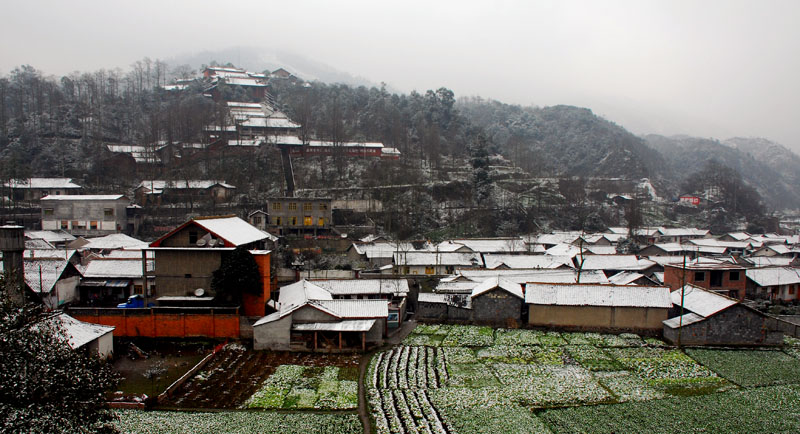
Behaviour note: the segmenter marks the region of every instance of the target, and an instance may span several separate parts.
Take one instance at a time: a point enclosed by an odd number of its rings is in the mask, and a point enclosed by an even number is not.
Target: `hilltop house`
[[[151,203],[158,205],[164,202],[188,201],[206,199],[216,202],[224,202],[230,200],[236,187],[223,181],[213,180],[146,180],[141,182],[134,192],[139,204],[144,205]]]
[[[132,205],[129,199],[122,195],[49,195],[41,198],[41,225],[43,230],[55,231],[60,229],[68,232],[73,235],[90,236],[97,236],[115,233],[137,234],[141,223],[141,217],[138,206]]]
[[[311,234],[316,235],[328,232],[332,224],[331,198],[307,198],[285,197],[285,198],[269,198],[267,203],[269,214],[268,231],[276,235],[303,234]]]
[[[78,194],[82,187],[74,183],[71,178],[26,178],[19,180],[12,180],[4,184],[5,187],[11,190],[10,198],[16,201],[38,202],[43,197],[50,195],[71,195]]]

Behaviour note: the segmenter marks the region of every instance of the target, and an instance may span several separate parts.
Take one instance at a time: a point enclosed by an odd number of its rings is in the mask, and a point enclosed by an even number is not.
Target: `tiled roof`
[[[671,308],[672,304],[670,300],[669,289],[664,287],[600,285],[552,284],[530,283],[526,285],[525,296],[526,303],[541,305],[629,307]]]

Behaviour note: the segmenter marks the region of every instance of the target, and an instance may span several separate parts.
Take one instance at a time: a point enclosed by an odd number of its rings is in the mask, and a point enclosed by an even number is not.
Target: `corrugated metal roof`
[[[635,272],[622,271],[608,278],[609,282],[614,285],[629,285],[641,278],[645,276]]]
[[[47,200],[74,201],[104,200],[117,200],[126,198],[124,195],[49,195],[41,198],[42,201]]]
[[[794,258],[789,257],[769,256],[754,256],[745,258],[743,258],[747,261],[751,263],[756,267],[769,267],[776,266],[780,267],[785,266],[789,266],[793,262]]]
[[[521,283],[533,282],[548,283],[577,283],[578,270],[568,269],[542,270],[529,270],[515,269],[513,270],[458,270],[457,274],[474,281],[481,281],[494,277],[499,276],[514,282]],[[609,283],[605,275],[601,270],[583,270],[580,276],[581,283]]]
[[[469,294],[448,294],[426,293],[418,293],[418,303],[427,303],[446,304],[452,306],[459,307],[467,309],[471,309],[471,299]]]
[[[25,237],[29,239],[43,239],[49,242],[54,243],[59,243],[67,241],[72,241],[76,239],[76,237],[66,232],[62,231],[47,231],[25,230]]]
[[[527,304],[548,305],[579,306],[638,307],[669,308],[672,306],[669,293],[669,288],[663,287],[600,285],[554,284],[530,283],[526,285],[525,300]]]
[[[526,246],[521,237],[514,238],[489,238],[467,239],[456,239],[444,241],[438,245],[439,251],[454,251],[463,245],[474,252],[487,253],[516,252],[527,252]]]
[[[282,313],[289,311],[306,304],[310,300],[332,300],[331,294],[324,289],[306,280],[300,281],[280,288],[279,302]]]
[[[640,259],[634,255],[589,255],[583,257],[583,270],[620,270],[637,271],[646,269],[657,264],[647,259]]]
[[[683,293],[683,308],[704,317],[708,317],[733,305],[739,303],[739,301],[705,289],[690,284],[684,286]],[[673,304],[680,307],[681,303],[682,291],[679,289],[672,292],[670,296]]]
[[[476,286],[471,293],[471,299],[496,289],[501,289],[521,299],[525,299],[521,284],[513,282],[503,278],[498,277],[488,279]]]
[[[384,300],[362,300],[343,299],[339,300],[310,300],[308,304],[313,305],[320,306],[334,313],[341,318],[384,318],[388,317],[388,302]]]
[[[124,234],[111,234],[105,236],[87,239],[88,243],[82,246],[81,249],[100,250],[106,250],[121,249],[125,248],[130,249],[142,249],[148,247],[148,243]]]
[[[294,324],[292,326],[292,330],[299,331],[330,331],[353,332],[367,332],[373,327],[376,321],[375,319],[370,319],[366,320],[345,320],[337,322],[327,323],[322,322],[320,323]]]
[[[51,258],[47,259],[24,259],[24,269],[25,281],[28,287],[33,291],[39,293],[49,293],[69,265],[68,261],[64,259],[56,259]]]
[[[389,294],[399,296],[406,296],[409,290],[407,279],[358,279],[332,280],[313,280],[314,284],[324,289],[333,295],[357,295],[362,294],[366,295]]]

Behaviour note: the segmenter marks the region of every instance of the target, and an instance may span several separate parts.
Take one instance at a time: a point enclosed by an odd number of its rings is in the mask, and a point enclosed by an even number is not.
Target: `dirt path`
[[[365,382],[366,369],[373,355],[388,348],[401,343],[416,326],[416,321],[405,321],[398,330],[397,330],[385,340],[384,345],[363,355],[360,360],[359,367],[358,394],[358,413],[364,428],[364,434],[371,434],[372,430],[370,416],[367,407],[366,387]]]

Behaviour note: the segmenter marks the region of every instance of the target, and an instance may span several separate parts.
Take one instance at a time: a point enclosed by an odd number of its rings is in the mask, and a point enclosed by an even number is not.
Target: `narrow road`
[[[408,320],[403,323],[399,329],[395,331],[385,340],[383,345],[363,355],[360,360],[359,365],[358,398],[358,413],[364,428],[364,434],[372,434],[372,430],[369,412],[367,406],[367,401],[365,380],[366,370],[371,359],[374,354],[401,343],[411,332],[417,325],[416,321]]]

